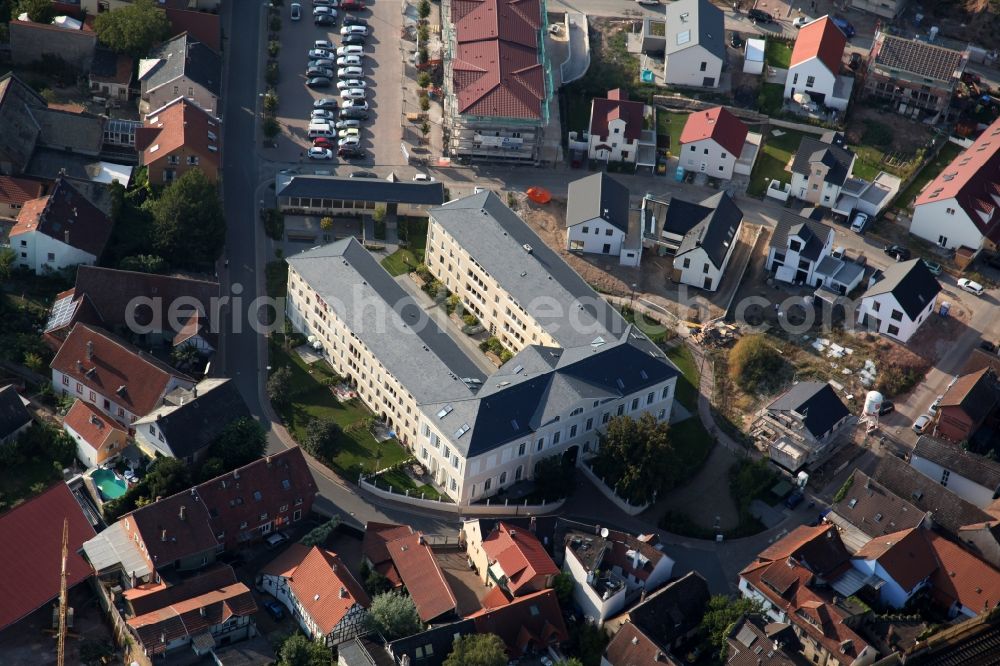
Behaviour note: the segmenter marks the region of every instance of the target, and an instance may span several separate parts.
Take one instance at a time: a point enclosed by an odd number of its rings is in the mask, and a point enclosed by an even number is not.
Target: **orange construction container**
[[[551,201],[551,194],[545,189],[540,187],[532,186],[527,189],[526,192],[527,196],[533,201],[540,204],[546,204]]]

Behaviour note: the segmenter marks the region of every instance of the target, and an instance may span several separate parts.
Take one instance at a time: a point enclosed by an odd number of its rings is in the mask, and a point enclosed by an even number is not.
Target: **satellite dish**
[[[600,532],[600,536],[603,538],[607,538],[609,535],[609,530],[605,527],[606,528],[602,528]]]

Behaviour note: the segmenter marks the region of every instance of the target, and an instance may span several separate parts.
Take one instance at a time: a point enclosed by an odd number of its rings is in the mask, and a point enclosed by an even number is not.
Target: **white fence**
[[[767,196],[778,200],[782,202],[786,202],[790,196],[791,190],[791,183],[782,184],[779,180],[772,179],[769,184],[766,192]]]
[[[359,485],[362,490],[376,497],[387,500],[425,509],[451,513],[458,515],[471,517],[478,516],[499,516],[540,515],[554,512],[562,508],[565,498],[548,503],[532,505],[525,501],[521,503],[506,501],[494,503],[487,500],[488,504],[457,504],[452,502],[413,496],[396,492],[378,487],[362,477],[359,481]]]
[[[597,488],[610,500],[619,508],[632,517],[646,510],[650,505],[649,503],[642,505],[632,505],[626,500],[620,497],[597,476],[589,467],[586,463],[579,465],[579,467],[587,478],[592,481]]]

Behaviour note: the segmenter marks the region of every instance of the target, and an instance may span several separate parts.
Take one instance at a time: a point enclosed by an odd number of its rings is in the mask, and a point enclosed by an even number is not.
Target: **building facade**
[[[877,31],[868,60],[868,69],[864,84],[866,95],[890,102],[897,112],[917,118],[934,117],[947,111],[954,91],[969,60],[969,50],[960,51],[920,40],[909,39]]]
[[[856,320],[883,334],[905,343],[932,314],[941,286],[919,258],[905,262],[896,263],[885,270],[882,279],[870,285],[862,296]]]
[[[711,88],[718,87],[726,56],[724,38],[725,33],[723,11],[706,0],[681,0],[666,5],[664,81],[669,85]]]

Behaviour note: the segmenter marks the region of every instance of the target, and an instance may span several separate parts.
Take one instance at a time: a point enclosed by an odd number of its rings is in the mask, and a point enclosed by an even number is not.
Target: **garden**
[[[794,130],[772,129],[765,137],[762,148],[752,171],[748,188],[748,194],[760,197],[764,197],[770,180],[776,180],[782,183],[789,183],[791,179],[791,173],[787,168],[799,146],[802,139],[806,134]]]
[[[398,234],[401,248],[383,259],[381,264],[391,275],[398,276],[416,270],[417,266],[423,264],[425,251],[428,221],[426,218],[408,217],[399,219]]]

